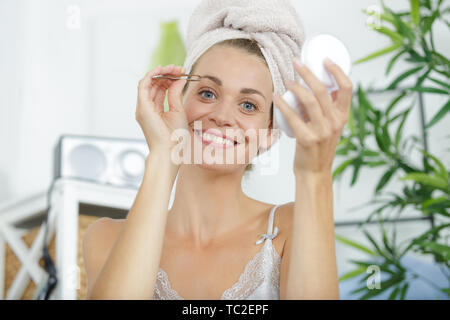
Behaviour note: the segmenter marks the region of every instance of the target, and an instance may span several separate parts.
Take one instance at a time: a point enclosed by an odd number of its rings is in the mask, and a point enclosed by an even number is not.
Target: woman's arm
[[[179,166],[172,163],[170,156],[166,151],[153,150],[147,158],[145,171],[142,183],[124,224],[107,259],[94,283],[88,299],[152,299],[160,261],[168,211],[168,206],[172,188]]]
[[[313,73],[308,67],[294,63],[295,68],[311,90],[311,92],[301,85],[293,82],[287,83],[287,89],[292,90],[307,112],[309,121],[300,118],[297,113],[279,96],[275,96],[276,104],[288,121],[296,136],[296,150],[294,162],[294,171],[296,179],[296,191],[291,234],[286,241],[280,277],[280,297],[287,299],[339,299],[338,277],[334,241],[333,199],[332,182],[332,164],[334,159],[336,148],[349,115],[353,88],[352,82],[339,66],[329,60],[324,62],[326,69],[333,75],[339,86],[339,91],[333,91],[330,96],[325,86]]]
[[[339,293],[334,234],[333,207],[332,174],[325,173],[296,173],[296,191],[291,236],[286,241],[281,270],[284,276],[280,288],[280,299],[339,299]]]

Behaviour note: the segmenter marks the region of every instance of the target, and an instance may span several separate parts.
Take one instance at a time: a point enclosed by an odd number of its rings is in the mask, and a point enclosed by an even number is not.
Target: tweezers
[[[182,74],[177,76],[175,75],[156,75],[151,77],[154,79],[166,79],[177,80],[181,79],[189,81],[200,81],[201,77],[202,76],[196,75]]]

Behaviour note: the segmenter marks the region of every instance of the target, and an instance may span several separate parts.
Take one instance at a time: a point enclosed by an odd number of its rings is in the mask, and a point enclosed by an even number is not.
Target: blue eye
[[[258,108],[255,104],[251,103],[248,101],[244,101],[243,104],[251,105],[249,106],[253,107],[253,109],[249,109],[244,107],[244,111],[249,112],[254,112],[258,110]],[[215,96],[213,92],[209,90],[203,90],[199,92],[199,95],[204,98],[209,100],[209,98],[205,97],[204,93],[208,93],[212,95],[213,96]]]
[[[253,104],[247,101],[246,101],[242,104],[246,104],[249,105],[253,107],[253,109],[251,110],[244,108],[246,111],[256,111],[257,109],[257,107]]]
[[[202,94],[206,92],[207,93],[212,93],[210,94],[214,95],[214,93],[208,90],[204,90],[198,93],[203,97],[206,97]]]

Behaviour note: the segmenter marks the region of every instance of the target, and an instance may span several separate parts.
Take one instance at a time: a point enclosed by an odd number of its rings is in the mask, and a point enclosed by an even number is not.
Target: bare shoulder
[[[119,232],[125,219],[114,219],[107,217],[102,217],[90,224],[86,230],[84,235],[83,242],[90,245],[99,244],[103,244],[107,242]]]
[[[290,238],[292,229],[293,221],[294,206],[295,202],[289,202],[279,206],[276,210],[274,219],[274,223],[278,226],[280,234],[284,238],[284,243],[281,255],[283,257],[285,246],[286,240]]]
[[[279,218],[278,219],[278,224],[282,227],[288,227],[292,225],[293,219],[294,206],[295,202],[289,202],[278,206],[276,210],[275,219]],[[290,228],[283,228],[283,230],[287,230]]]
[[[126,219],[114,219],[106,217],[102,217],[89,225],[83,237],[83,254],[84,266],[86,271],[87,277],[88,296],[97,277],[106,261],[125,220]]]

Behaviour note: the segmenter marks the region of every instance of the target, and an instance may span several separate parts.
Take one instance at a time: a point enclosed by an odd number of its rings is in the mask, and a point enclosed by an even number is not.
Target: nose
[[[228,103],[221,102],[216,105],[214,109],[208,116],[208,120],[213,121],[215,122],[218,127],[223,127],[227,126],[232,127],[234,124],[234,119],[233,110],[234,112],[232,105]]]

